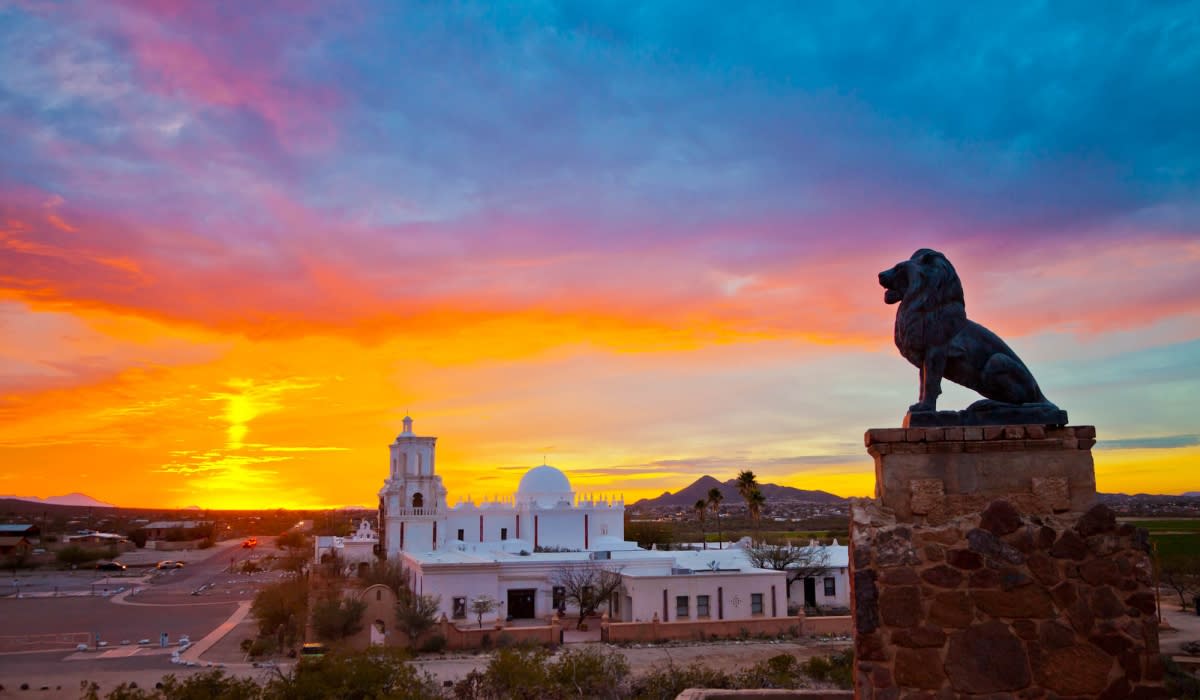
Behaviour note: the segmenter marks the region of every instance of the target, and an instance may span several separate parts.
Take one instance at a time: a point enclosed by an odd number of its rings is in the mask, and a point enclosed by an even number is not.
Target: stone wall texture
[[[905,492],[909,506],[902,515],[879,499],[861,499],[852,506],[851,549],[856,697],[871,700],[921,698],[1167,698],[1162,686],[1164,670],[1159,656],[1156,609],[1147,539],[1144,531],[1118,523],[1112,511],[1101,504],[1083,511],[1055,508],[1065,504],[1035,495],[1034,478],[1051,478],[1059,495],[1071,487],[1070,477],[1034,473],[1028,451],[1012,449],[1017,470],[1030,470],[1016,487],[1010,473],[999,477],[1013,493],[974,508],[967,497],[956,499],[922,479],[945,482],[907,462],[908,482],[891,481],[891,488]],[[971,478],[987,486],[996,462]],[[937,465],[941,475],[964,471],[951,461]],[[914,513],[910,503],[924,499],[926,513]],[[1075,444],[1057,450],[1080,451]]]

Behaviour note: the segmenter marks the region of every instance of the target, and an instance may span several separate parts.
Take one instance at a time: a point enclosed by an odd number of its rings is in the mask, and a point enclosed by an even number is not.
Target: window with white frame
[[[751,614],[763,614],[763,593],[753,593],[751,596]]]
[[[697,595],[697,617],[705,618],[710,616],[710,612],[709,603],[710,599],[709,595]]]
[[[689,596],[683,595],[685,596],[676,596],[676,618],[689,618],[689,609],[690,605]]]
[[[836,594],[836,585],[835,578],[831,577],[824,577],[824,595],[827,597],[834,597]]]

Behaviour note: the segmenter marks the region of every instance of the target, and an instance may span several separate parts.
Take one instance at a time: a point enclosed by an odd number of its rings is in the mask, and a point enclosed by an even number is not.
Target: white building
[[[369,564],[377,558],[376,547],[379,543],[379,538],[368,519],[363,518],[355,531],[350,537],[330,536],[319,536],[314,539],[315,551],[315,561],[322,562],[332,555],[348,565]]]
[[[555,574],[569,567],[593,562],[622,576],[621,588],[602,609],[619,621],[732,620],[787,616],[788,594],[784,572],[753,568],[742,549],[695,551],[651,551],[624,540],[624,501],[619,498],[577,497],[564,472],[545,464],[530,469],[522,478],[512,499],[479,502],[464,500],[449,508],[441,478],[436,472],[435,438],[414,435],[411,418],[405,416],[402,432],[390,446],[389,475],[379,493],[381,533],[380,549],[388,559],[399,560],[412,574],[412,584],[418,593],[439,596],[443,613],[452,620],[468,620],[470,602],[484,596],[500,602],[499,609],[484,620],[548,618],[561,608],[563,591],[554,585]]]

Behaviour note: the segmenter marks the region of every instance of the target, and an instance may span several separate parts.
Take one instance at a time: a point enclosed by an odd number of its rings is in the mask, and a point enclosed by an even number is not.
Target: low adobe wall
[[[847,614],[843,616],[805,617],[803,623],[803,635],[807,636],[824,635],[853,635],[853,618]]]
[[[177,551],[197,549],[204,538],[181,541],[151,540],[147,542],[146,548],[158,551]]]
[[[671,622],[663,623],[656,620],[649,622],[623,622],[617,623],[602,621],[601,626],[601,640],[613,643],[628,642],[647,642],[714,639],[764,635],[777,636],[784,634],[801,635],[805,629],[805,617],[794,617],[733,620]]]
[[[451,650],[478,649],[484,647],[486,637],[488,645],[495,645],[502,642],[517,644],[556,645],[561,642],[561,625],[553,621],[547,626],[531,626],[505,627],[501,625],[490,625],[479,628],[460,628],[443,617],[435,631],[446,639],[446,647]]]

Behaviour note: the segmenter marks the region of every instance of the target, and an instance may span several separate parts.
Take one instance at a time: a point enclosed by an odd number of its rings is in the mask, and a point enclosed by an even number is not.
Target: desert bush
[[[720,689],[731,689],[736,687],[736,679],[722,670],[709,668],[697,662],[686,666],[671,664],[634,678],[630,687],[631,696],[640,700],[671,700],[688,688],[694,687]]]
[[[261,687],[251,679],[228,676],[220,669],[193,674],[180,679],[172,675],[165,676],[155,689],[141,689],[134,683],[122,683],[103,696],[104,700],[208,700],[215,697],[224,700],[257,700],[263,697]],[[81,700],[100,700],[98,684],[85,681],[81,685]]]
[[[803,664],[803,672],[815,680],[832,683],[841,688],[847,689],[852,687],[853,662],[853,653],[850,649],[828,657],[813,657]]]
[[[271,679],[263,688],[262,700],[323,700],[336,697],[341,700],[429,700],[442,697],[436,680],[426,672],[419,671],[407,661],[403,650],[373,647],[363,652],[343,653],[335,652],[318,659],[305,659],[288,674]]]
[[[780,654],[762,661],[749,668],[744,670],[737,674],[737,685],[741,688],[792,689],[804,686],[806,678],[803,666],[797,658],[790,654]]]
[[[563,696],[605,699],[614,699],[624,697],[625,684],[630,672],[628,663],[620,652],[591,647],[564,650],[556,660],[547,666],[547,678]]]
[[[88,563],[104,558],[106,553],[102,550],[85,549],[77,545],[70,545],[59,550],[56,554],[56,558],[60,563],[70,565],[79,565]]]
[[[1166,688],[1172,698],[1191,699],[1200,699],[1200,679],[1186,671],[1168,656],[1163,654],[1162,659],[1165,666],[1165,682]]]
[[[446,638],[440,634],[433,634],[426,639],[421,645],[419,651],[427,653],[437,653],[443,651],[447,644]]]

